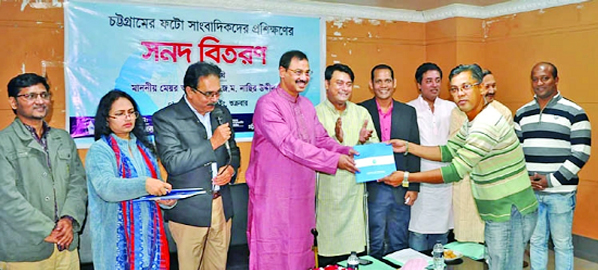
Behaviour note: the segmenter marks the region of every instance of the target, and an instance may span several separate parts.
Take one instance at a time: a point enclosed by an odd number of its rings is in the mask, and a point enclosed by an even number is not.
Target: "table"
[[[487,270],[488,268],[486,264],[482,261],[477,261],[467,257],[463,257],[463,258],[447,263],[445,270]],[[389,261],[384,259],[380,260],[374,258],[370,256],[366,255],[359,258],[372,261],[373,263],[369,265],[360,265],[359,270],[391,270],[400,269],[400,266]],[[345,268],[347,260],[337,263]],[[431,253],[431,251],[421,252],[427,254]]]

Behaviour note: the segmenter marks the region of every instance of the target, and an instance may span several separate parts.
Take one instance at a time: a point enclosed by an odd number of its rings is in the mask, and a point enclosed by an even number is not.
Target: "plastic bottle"
[[[433,260],[434,270],[443,270],[444,268],[444,257],[443,259],[444,248],[441,242],[437,241],[433,248]]]
[[[355,251],[352,251],[347,261],[347,268],[350,269],[354,270],[358,270],[359,266],[359,259]]]

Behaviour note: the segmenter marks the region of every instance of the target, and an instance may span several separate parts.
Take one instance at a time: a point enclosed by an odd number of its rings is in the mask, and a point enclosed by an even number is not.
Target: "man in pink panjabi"
[[[326,131],[319,122],[313,104],[306,98],[298,95],[307,88],[311,72],[306,55],[299,51],[289,51],[282,55],[279,67],[280,83],[278,87],[258,100],[253,118],[254,134],[249,165],[246,175],[246,179],[249,189],[248,222],[247,234],[250,253],[250,270],[276,269],[281,270],[305,270],[315,267],[314,254],[311,249],[313,242],[312,228],[315,228],[315,204],[316,170],[333,175],[338,167],[355,173],[356,168],[352,156],[356,152],[350,147],[342,146],[328,136]]]

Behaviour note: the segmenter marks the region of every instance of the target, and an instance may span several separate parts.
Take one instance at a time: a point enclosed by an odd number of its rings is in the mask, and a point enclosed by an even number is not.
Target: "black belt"
[[[212,195],[213,195],[212,198],[215,199],[219,198],[221,195],[220,191],[214,191]]]

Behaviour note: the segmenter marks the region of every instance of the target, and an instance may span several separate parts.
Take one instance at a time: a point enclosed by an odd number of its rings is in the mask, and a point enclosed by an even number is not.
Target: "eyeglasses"
[[[222,92],[221,88],[216,91],[212,91],[204,92],[196,88],[190,87],[196,92],[198,92],[205,96],[206,98],[219,97],[221,96]]]
[[[304,74],[309,77],[310,76],[313,74],[313,70],[309,70],[303,71],[305,70],[296,69],[298,70],[287,70],[289,71],[297,76],[300,76]]]
[[[115,119],[120,119],[118,120],[124,119],[128,117],[130,117],[133,119],[137,119],[139,116],[139,112],[137,111],[132,111],[126,112],[122,111],[118,111],[113,115],[109,115],[110,118]]]
[[[451,86],[449,89],[449,90],[451,94],[456,93],[460,90],[465,91],[467,91],[471,89],[475,86],[479,85],[479,83],[473,84],[466,83],[461,86],[462,87],[455,86]]]
[[[51,96],[51,93],[47,92],[43,92],[41,93],[31,93],[18,95],[15,97],[26,97],[24,98],[28,101],[34,101],[38,99],[38,97],[41,97],[43,101],[44,100],[50,100]]]

